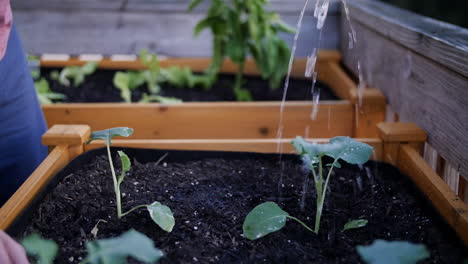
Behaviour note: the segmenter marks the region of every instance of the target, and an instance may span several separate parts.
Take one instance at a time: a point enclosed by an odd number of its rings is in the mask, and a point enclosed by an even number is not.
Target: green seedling
[[[88,142],[89,143],[95,140],[103,140],[105,141],[113,182],[116,199],[117,215],[118,219],[140,208],[146,208],[148,211],[152,220],[166,232],[171,232],[175,224],[174,216],[170,208],[158,202],[154,202],[148,205],[139,205],[132,208],[126,212],[122,212],[121,199],[121,193],[120,186],[131,167],[131,163],[129,157],[122,151],[117,151],[121,161],[122,169],[120,176],[117,178],[112,159],[111,150],[110,152],[111,139],[116,136],[120,136],[127,137],[133,134],[133,129],[125,127],[118,127],[100,131],[96,131],[92,133]]]
[[[357,251],[360,256],[365,263],[370,264],[415,264],[421,261],[430,257],[430,253],[425,245],[419,244],[414,244],[409,242],[403,241],[395,241],[375,240],[372,245],[366,246],[357,246]]]
[[[189,67],[185,67],[181,68],[176,66],[173,66],[166,69],[161,69],[161,72],[164,77],[165,81],[172,85],[180,88],[185,87],[193,88],[196,87],[201,87],[205,89],[205,90],[209,88],[211,84],[210,77],[206,75],[197,75],[193,74]]]
[[[73,86],[76,87],[80,85],[84,82],[86,77],[92,74],[96,71],[98,64],[97,62],[89,62],[84,65],[80,67],[81,66],[72,66],[63,68],[59,73],[55,71],[51,73],[50,77],[54,80],[57,80],[61,84],[65,86],[70,86],[70,79],[74,80],[73,81]]]
[[[352,220],[348,222],[344,225],[343,231],[349,230],[352,229],[356,229],[361,228],[367,225],[368,223],[368,221],[364,219],[360,219],[358,220]]]
[[[35,234],[31,234],[23,239],[21,242],[22,246],[24,247],[27,254],[32,257],[36,258],[38,264],[52,264],[58,252],[58,245],[54,241],[45,239],[40,236],[41,235]]]
[[[114,75],[113,82],[114,86],[118,88],[120,91],[120,95],[123,100],[128,103],[132,103],[131,94],[132,96],[132,91],[141,85],[145,83],[146,80],[144,76],[143,72],[136,72],[132,71],[124,72],[119,71]]]
[[[44,78],[42,78],[34,83],[36,91],[40,104],[53,104],[53,100],[62,100],[66,98],[64,94],[52,92],[50,88],[48,81]]]
[[[156,53],[150,54],[149,55],[146,49],[142,49],[140,52],[140,62],[148,68],[141,73],[147,85],[148,89],[150,93],[155,94],[159,93],[161,89],[159,85],[162,79],[158,58]]]
[[[28,65],[30,69],[33,80],[36,80],[40,78],[40,59],[38,56],[28,55],[27,57]]]
[[[320,222],[329,182],[334,168],[340,168],[341,166],[339,162],[340,159],[350,164],[363,164],[369,160],[373,150],[373,148],[367,144],[356,141],[348,137],[338,137],[332,138],[328,144],[322,144],[310,143],[306,141],[301,137],[298,137],[292,141],[292,143],[296,150],[302,157],[305,163],[311,170],[317,196],[315,225],[314,232],[318,234],[320,226]],[[328,173],[326,177],[324,177],[324,166],[322,157],[327,156],[333,159],[332,163],[324,165],[329,168]],[[318,174],[316,171],[318,168]]]
[[[373,148],[367,144],[356,141],[348,137],[336,137],[331,139],[329,143],[323,144],[310,143],[306,141],[301,137],[298,137],[291,142],[297,151],[302,157],[306,165],[311,169],[317,195],[315,225],[314,229],[309,228],[302,222],[296,218],[292,217],[273,202],[264,203],[254,208],[247,216],[243,226],[244,236],[250,239],[257,239],[269,233],[277,231],[283,227],[287,218],[294,220],[302,224],[308,230],[318,234],[320,226],[320,222],[329,182],[334,168],[340,168],[339,159],[343,160],[351,164],[363,164],[368,161],[372,153]],[[329,168],[326,177],[324,177],[324,166],[322,158],[327,156],[333,159],[332,163],[324,165]],[[272,215],[276,217],[269,217]]]
[[[145,93],[144,93],[139,103],[143,103],[158,102],[162,104],[177,104],[182,102],[182,100],[174,97],[167,97],[156,95],[149,95]]]
[[[260,0],[256,1],[246,0],[232,0],[228,1],[218,0],[211,0],[211,5],[205,18],[198,22],[194,29],[195,36],[205,29],[210,29],[213,36],[213,49],[212,62],[206,73],[212,82],[216,81],[216,76],[220,70],[224,57],[228,57],[238,65],[233,91],[239,101],[244,101],[253,100],[250,92],[243,87],[243,75],[246,59],[250,54],[254,59],[262,77],[270,81],[270,86],[274,89],[278,88],[282,79],[286,74],[288,69],[288,64],[291,52],[286,42],[279,38],[279,32],[293,33],[296,31],[282,22],[278,14],[274,12],[266,11],[265,6],[269,4],[268,0]],[[189,6],[189,10],[192,10],[202,2],[202,0],[192,0]]]
[[[123,263],[127,263],[127,258],[130,257],[144,263],[155,263],[165,255],[160,249],[155,248],[154,243],[150,238],[139,232],[132,229],[119,236],[114,238],[98,240],[85,243],[88,251],[88,256],[80,264],[100,264]]]

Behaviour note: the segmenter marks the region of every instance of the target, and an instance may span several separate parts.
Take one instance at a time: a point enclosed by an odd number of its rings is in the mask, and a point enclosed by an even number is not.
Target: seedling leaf
[[[37,264],[52,264],[58,252],[58,246],[55,242],[51,240],[43,239],[40,235],[36,234],[31,234],[23,239],[21,242],[27,253],[29,255],[33,256],[37,258]]]
[[[368,220],[362,219],[358,219],[360,220],[352,220],[348,222],[344,225],[343,231],[345,231],[351,229],[355,229],[363,227],[367,225],[368,224]]]
[[[88,255],[84,262],[84,263],[97,264],[115,264],[126,263],[127,257],[131,257],[139,261],[146,263],[155,263],[164,255],[162,251],[154,247],[154,243],[150,238],[139,232],[132,229],[115,238],[98,240],[85,243],[88,250]]]
[[[395,241],[375,240],[372,245],[366,246],[357,246],[358,253],[364,261],[368,264],[414,264],[429,257],[430,253],[425,245],[419,244],[414,244],[409,242],[403,241]]]
[[[163,205],[159,202],[155,202],[150,205],[147,206],[147,208],[151,217],[156,224],[160,226],[163,230],[167,232],[171,232],[175,224],[175,220],[173,214],[171,210],[168,206]]]
[[[265,202],[255,207],[247,216],[243,224],[243,233],[245,237],[251,240],[255,240],[277,231],[281,229],[285,226],[286,218],[290,215],[281,209],[276,203],[272,202]]]
[[[128,137],[133,134],[133,130],[132,128],[124,127],[115,127],[117,128],[112,128],[99,131],[92,132],[90,138],[87,143],[88,144],[93,141],[99,139],[105,140],[107,144],[111,145],[111,139],[116,136],[119,136]]]
[[[127,172],[129,171],[131,167],[131,163],[129,157],[122,151],[118,151],[118,154],[120,158],[122,167],[122,171],[120,176],[118,180],[118,182],[120,185],[123,181],[125,177]]]

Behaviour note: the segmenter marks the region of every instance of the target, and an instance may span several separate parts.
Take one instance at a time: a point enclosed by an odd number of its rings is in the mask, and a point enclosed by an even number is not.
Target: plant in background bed
[[[132,208],[126,212],[122,213],[120,186],[131,167],[131,162],[127,155],[122,151],[118,151],[122,166],[122,170],[119,178],[117,178],[112,159],[111,150],[110,152],[111,139],[116,136],[120,136],[127,137],[133,134],[133,129],[125,127],[119,127],[98,131],[92,132],[89,142],[100,139],[105,141],[110,165],[116,198],[117,216],[119,219],[124,216],[140,208],[146,208],[148,211],[152,220],[164,230],[168,232],[171,232],[175,224],[174,216],[170,208],[156,201],[149,205],[139,205]]]
[[[216,79],[216,76],[220,70],[224,57],[229,57],[238,67],[233,90],[238,101],[251,101],[252,97],[249,91],[243,88],[243,81],[242,77],[244,70],[244,65],[248,54],[252,55],[260,72],[263,79],[269,80],[271,88],[275,89],[279,87],[281,81],[287,72],[290,55],[290,50],[286,42],[279,37],[279,32],[293,33],[296,31],[282,22],[278,14],[274,12],[266,11],[264,6],[268,4],[268,0],[231,0],[227,1],[219,0],[211,0],[211,5],[205,18],[198,22],[194,30],[194,34],[197,35],[203,30],[209,28],[213,35],[213,49],[212,62],[207,73],[213,83]],[[204,0],[192,0],[188,10],[192,10]]]
[[[52,92],[50,89],[49,83],[48,82],[45,78],[41,78],[39,81],[35,81],[34,83],[36,91],[40,104],[52,104],[54,99],[55,100],[62,100],[66,98],[64,94]]]
[[[310,168],[314,182],[317,197],[316,202],[316,209],[315,226],[313,230],[297,219],[291,216],[280,208],[276,203],[270,202],[263,203],[254,208],[247,216],[243,225],[244,236],[252,240],[257,239],[275,231],[279,230],[285,226],[286,220],[288,218],[299,222],[309,230],[317,234],[319,231],[321,218],[329,182],[334,168],[340,168],[339,159],[343,160],[351,164],[363,164],[368,161],[372,153],[373,148],[367,144],[356,141],[348,137],[336,137],[331,139],[329,143],[323,144],[310,143],[306,141],[301,137],[298,137],[291,142],[301,156],[306,166]],[[346,229],[353,228],[359,228],[368,223],[364,220],[356,220],[347,223]],[[323,165],[323,156],[327,156],[333,159],[331,163]],[[324,167],[328,167],[328,172],[325,178],[324,176],[325,171]]]
[[[59,83],[65,86],[70,86],[70,79],[74,80],[72,85],[76,87],[82,84],[85,80],[86,76],[88,76],[92,74],[96,71],[98,64],[97,62],[89,62],[84,65],[80,67],[81,66],[72,66],[63,68],[60,72],[56,71],[51,72],[51,79],[59,81]]]

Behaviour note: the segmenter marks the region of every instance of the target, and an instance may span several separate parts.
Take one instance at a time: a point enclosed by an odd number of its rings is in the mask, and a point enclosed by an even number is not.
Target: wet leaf
[[[99,131],[92,132],[90,138],[87,143],[88,144],[93,141],[99,139],[105,140],[107,144],[111,145],[110,144],[112,138],[118,136],[128,137],[133,134],[133,130],[132,128],[124,127],[115,127],[117,128],[112,128]]]
[[[129,157],[122,151],[118,151],[118,154],[120,158],[122,167],[122,171],[120,176],[118,180],[118,184],[121,184],[123,181],[125,177],[127,172],[129,171],[131,167],[131,163]]]
[[[251,240],[255,240],[277,231],[281,229],[285,226],[287,216],[289,216],[289,214],[281,209],[276,203],[272,202],[265,202],[255,207],[247,216],[243,224],[243,233],[245,237]]]
[[[343,231],[345,231],[351,229],[355,229],[363,227],[367,225],[368,224],[368,220],[362,219],[358,219],[360,220],[352,220],[348,222],[344,225]]]
[[[368,264],[414,264],[429,257],[430,253],[425,245],[419,244],[414,244],[409,242],[403,241],[395,241],[375,240],[372,245],[366,246],[357,246],[358,253],[364,261]]]
[[[163,230],[167,232],[171,232],[175,224],[175,220],[172,212],[170,208],[158,202],[155,202],[148,206],[147,207],[147,208],[152,219],[156,224],[160,226]]]
[[[37,258],[37,264],[52,264],[58,252],[58,245],[54,241],[50,240],[44,239],[37,234],[32,234],[22,239],[21,243],[25,249],[28,255],[33,256]]]
[[[152,240],[140,232],[131,229],[118,237],[107,239],[98,240],[86,243],[86,247],[88,250],[88,255],[82,263],[99,264],[115,264],[126,263],[127,257],[131,257],[139,261],[146,263],[155,263],[163,256],[163,252],[155,247]]]
[[[373,149],[372,147],[364,143],[359,142],[348,137],[336,137],[331,139],[329,143],[325,144],[310,143],[306,141],[301,137],[298,137],[292,141],[293,146],[294,146],[299,154],[304,155],[308,155],[312,161],[317,161],[311,157],[318,157],[326,155],[333,158],[337,160],[341,159],[351,164],[362,164],[368,161],[372,153]]]

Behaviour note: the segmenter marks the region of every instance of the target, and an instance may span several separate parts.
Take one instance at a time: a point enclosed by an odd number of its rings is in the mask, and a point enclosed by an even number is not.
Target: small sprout
[[[40,235],[36,234],[31,234],[23,239],[21,242],[27,253],[29,255],[37,258],[37,264],[52,264],[58,252],[58,246],[55,242],[51,240],[43,239]]]
[[[368,220],[362,219],[358,219],[360,220],[352,220],[348,222],[344,225],[343,231],[349,230],[350,229],[354,229],[361,228],[367,225],[368,224]]]
[[[88,250],[88,256],[80,263],[85,264],[119,263],[127,263],[127,258],[130,257],[135,259],[144,263],[155,263],[164,255],[162,251],[154,247],[154,243],[150,238],[139,232],[132,229],[118,237],[87,242],[86,247]]]
[[[329,143],[323,144],[310,143],[306,141],[301,137],[298,137],[291,142],[297,152],[302,156],[303,160],[311,169],[317,195],[315,225],[314,232],[317,233],[319,232],[321,216],[323,212],[323,206],[325,201],[328,185],[334,167],[340,168],[342,166],[337,162],[341,159],[351,164],[363,164],[369,160],[372,153],[373,148],[367,144],[356,141],[348,137],[336,137],[331,139]],[[325,155],[334,159],[332,163],[327,165],[329,168],[327,176],[324,177],[322,159]],[[315,171],[318,167],[318,173]]]
[[[66,96],[60,93],[51,92],[50,87],[48,82],[45,78],[41,78],[40,80],[34,83],[36,91],[40,104],[52,104],[54,99],[55,100],[62,100],[66,98]]]
[[[164,78],[164,81],[166,81],[170,84],[180,88],[185,87],[193,88],[196,87],[202,87],[207,90],[211,84],[211,80],[209,76],[201,75],[197,75],[193,74],[191,70],[187,67],[182,68],[175,66],[173,66],[166,69],[161,69],[161,73]]]
[[[366,246],[357,246],[358,253],[363,260],[368,264],[414,264],[427,258],[431,255],[425,245],[419,244],[414,244],[409,242],[403,241],[395,241],[375,240],[372,245]]]
[[[285,226],[287,217],[288,218],[297,222],[304,226],[306,229],[312,232],[312,230],[301,221],[298,219],[289,215],[289,214],[280,208],[276,203],[272,202],[265,202],[255,207],[247,216],[244,221],[243,226],[243,236],[251,240],[255,240],[277,231],[281,229]]]
[[[164,230],[170,233],[175,223],[172,212],[168,207],[163,205],[158,202],[155,202],[150,205],[137,205],[126,212],[122,212],[121,197],[122,197],[121,193],[120,186],[131,167],[131,163],[129,157],[122,151],[117,151],[120,158],[122,170],[118,178],[117,178],[114,167],[110,150],[111,139],[116,136],[122,136],[127,137],[133,134],[133,129],[125,127],[118,127],[100,131],[96,131],[91,134],[90,139],[87,143],[91,142],[98,139],[104,140],[106,143],[107,152],[110,165],[116,198],[117,216],[119,219],[135,210],[142,208],[147,208],[152,219],[156,223]]]
[[[120,95],[123,100],[128,103],[132,102],[131,98],[132,92],[135,89],[140,86],[145,82],[145,78],[142,72],[137,72],[130,71],[126,72],[120,72],[120,71],[115,74],[113,78],[113,82],[114,86],[118,88],[120,91]]]
[[[73,79],[73,85],[76,87],[82,84],[87,76],[92,74],[96,71],[98,64],[97,62],[89,62],[84,65],[80,67],[81,66],[72,66],[63,68],[60,73],[58,77],[58,79],[59,83],[65,86],[70,86],[70,79]]]

